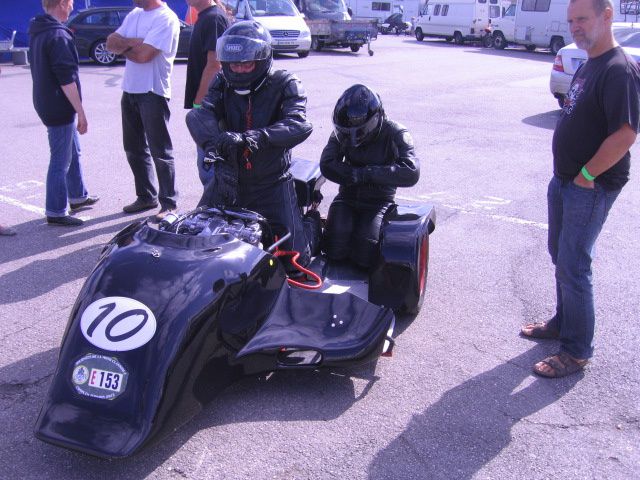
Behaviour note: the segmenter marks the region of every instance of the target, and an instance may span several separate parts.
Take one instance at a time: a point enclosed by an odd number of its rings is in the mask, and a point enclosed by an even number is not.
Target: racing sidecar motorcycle
[[[289,279],[279,257],[278,243],[263,216],[243,209],[201,208],[157,225],[144,221],[133,223],[117,234],[104,248],[98,262],[84,284],[71,313],[62,342],[57,368],[35,427],[35,435],[43,441],[101,457],[128,457],[187,421],[218,392],[242,376],[278,370],[350,366],[373,361],[393,348],[394,312],[417,312],[423,302],[428,268],[429,234],[435,229],[435,213],[432,205],[397,206],[387,213],[382,230],[379,260],[370,272],[330,262],[320,255],[314,258],[306,275],[316,280]],[[300,207],[308,208],[317,201],[322,179],[317,163],[296,160],[292,166]]]

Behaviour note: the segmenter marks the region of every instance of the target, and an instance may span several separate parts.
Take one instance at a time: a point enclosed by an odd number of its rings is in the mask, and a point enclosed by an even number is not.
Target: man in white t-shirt
[[[122,209],[128,214],[155,208],[160,203],[160,211],[153,219],[158,222],[177,208],[177,193],[175,189],[175,172],[171,140],[168,130],[170,114],[168,103],[171,95],[170,78],[179,40],[179,20],[173,11],[161,0],[133,0],[135,7],[126,17],[122,25],[107,38],[107,47],[110,51],[127,57],[122,85],[123,93],[121,102],[124,149],[135,180],[137,200]],[[158,179],[158,190],[154,181],[154,164]]]

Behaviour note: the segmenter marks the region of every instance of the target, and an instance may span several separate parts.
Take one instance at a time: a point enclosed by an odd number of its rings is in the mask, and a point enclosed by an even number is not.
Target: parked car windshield
[[[277,16],[296,16],[297,14],[291,2],[284,0],[249,0],[248,2],[251,12],[254,17]]]
[[[614,36],[616,40],[621,46],[625,47],[640,48],[640,29],[628,28],[623,28],[619,29],[614,29]]]
[[[346,13],[347,9],[344,0],[300,0],[305,6],[306,10],[312,13]]]

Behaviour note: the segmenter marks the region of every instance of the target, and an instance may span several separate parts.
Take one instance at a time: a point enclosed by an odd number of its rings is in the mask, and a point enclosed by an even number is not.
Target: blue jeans
[[[124,150],[134,177],[137,198],[142,200],[149,201],[158,199],[163,208],[176,208],[176,204],[178,195],[175,189],[175,171],[172,144],[167,125],[170,117],[168,99],[153,93],[137,94],[131,94],[124,92],[121,101]],[[155,185],[154,165],[158,183],[158,190]]]
[[[590,358],[593,353],[593,341],[595,321],[591,268],[594,246],[612,205],[621,190],[607,191],[596,182],[593,190],[574,185],[573,180],[564,180],[554,176],[549,184],[547,196],[549,222],[548,247],[555,269],[557,303],[555,316],[549,321],[549,325],[560,332],[561,349],[573,357],[583,359]]]
[[[89,196],[84,185],[80,163],[80,149],[79,138],[75,121],[66,125],[47,127],[48,138],[50,149],[50,159],[46,183],[46,215],[50,217],[61,217],[67,215],[68,202],[78,203],[83,201]]]
[[[213,180],[214,173],[214,169],[211,164],[207,165],[204,164],[204,158],[205,152],[197,145],[197,163],[199,178],[204,188],[205,186]]]

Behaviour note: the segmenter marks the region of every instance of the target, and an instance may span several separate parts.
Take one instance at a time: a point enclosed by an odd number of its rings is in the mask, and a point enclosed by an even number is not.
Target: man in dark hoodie
[[[98,201],[98,196],[89,196],[83,182],[80,160],[79,134],[86,133],[88,126],[86,116],[82,105],[80,84],[78,72],[79,59],[73,40],[73,34],[62,22],[66,22],[73,7],[73,0],[41,0],[46,14],[37,16],[32,20],[29,29],[30,38],[29,53],[33,83],[33,101],[36,112],[47,128],[51,156],[47,175],[46,196],[46,209],[47,223],[52,225],[73,226],[83,225],[83,221],[68,214],[68,205],[71,212],[93,205]]]

